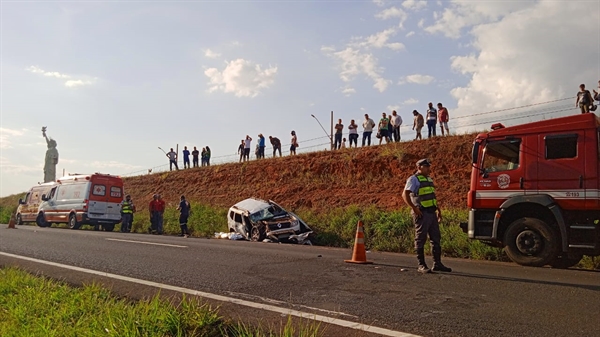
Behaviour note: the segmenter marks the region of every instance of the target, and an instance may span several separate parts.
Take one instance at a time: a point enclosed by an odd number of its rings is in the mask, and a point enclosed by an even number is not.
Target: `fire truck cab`
[[[599,196],[600,180],[599,152],[600,148],[600,120],[595,114],[589,113],[506,127],[498,123],[492,126],[492,131],[478,135],[473,145],[471,182],[468,194],[469,220],[461,226],[471,239],[481,240],[491,245],[505,248],[507,255],[516,263],[528,266],[550,265],[564,268],[576,265],[584,255],[600,256],[600,200]]]

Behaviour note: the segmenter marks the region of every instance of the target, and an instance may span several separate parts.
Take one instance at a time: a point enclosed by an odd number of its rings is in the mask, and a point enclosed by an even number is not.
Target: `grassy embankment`
[[[319,324],[303,321],[296,326],[289,317],[277,327],[254,326],[244,323],[227,320],[220,317],[218,310],[194,298],[164,300],[158,295],[149,300],[133,301],[116,297],[107,289],[94,284],[76,288],[63,283],[32,275],[14,268],[0,269],[0,336],[8,337],[17,336],[180,336],[226,336],[239,337],[250,336],[254,337],[271,336],[319,336],[323,334]]]

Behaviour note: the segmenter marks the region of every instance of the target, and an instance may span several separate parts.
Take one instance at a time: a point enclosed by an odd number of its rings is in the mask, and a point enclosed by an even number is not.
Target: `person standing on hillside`
[[[178,170],[177,158],[177,154],[178,153],[174,152],[173,148],[171,148],[169,153],[168,153],[165,155],[169,158],[170,170],[171,172],[172,170],[173,165],[175,165],[176,170]]]
[[[210,166],[211,153],[212,153],[210,148],[208,147],[210,146],[206,146],[205,161],[205,166]]]
[[[200,154],[196,147],[197,146],[194,146],[194,150],[192,151],[193,163],[193,167],[198,167],[199,161],[199,154]]]
[[[352,119],[349,126],[348,125],[349,133],[349,147],[352,148],[352,144],[354,143],[356,149],[357,145],[358,135],[358,127],[354,119]]]
[[[245,144],[244,140],[241,140],[241,144],[238,147],[239,161],[241,163],[243,161],[245,149]]]
[[[579,85],[580,90],[577,94],[576,107],[578,106],[580,109],[582,114],[585,113],[589,113],[589,108],[592,103],[593,105],[593,99],[590,92],[589,91],[585,89],[585,84],[580,84],[580,87]]]
[[[161,194],[157,194],[156,213],[157,211],[157,222],[156,227],[157,233],[155,234],[162,235],[163,233],[164,212],[166,207],[165,201],[162,198]]]
[[[179,221],[180,226],[181,230],[181,234],[178,236],[186,237],[190,236],[187,224],[190,213],[190,205],[188,201],[186,200],[184,195],[183,194],[180,198],[180,202],[178,208],[176,209],[180,212]]]
[[[426,116],[427,116],[428,135],[428,139],[432,137],[432,134],[435,138],[436,134],[437,116],[437,111],[433,106],[433,105],[430,101],[428,104],[428,108]]]
[[[297,137],[295,131],[291,131],[291,140],[290,151],[290,155],[296,155],[296,148],[299,146],[297,141]]]
[[[248,135],[247,134],[244,143],[244,161],[249,161],[250,159],[251,144],[252,138]]]
[[[439,223],[442,219],[442,213],[436,198],[433,181],[430,176],[431,168],[431,162],[427,159],[421,159],[416,164],[417,168],[417,172],[408,178],[403,192],[402,197],[405,202],[411,209],[411,213],[415,228],[415,248],[417,252],[418,266],[419,273],[430,273],[431,271],[426,264],[425,259],[424,246],[428,236],[432,247],[432,251],[434,260],[433,271],[450,272],[453,270],[443,265],[441,261],[441,236]]]
[[[265,138],[262,133],[258,135],[259,139],[258,140],[259,151],[258,152],[258,156],[257,156],[259,159],[264,158],[265,142]]]
[[[269,136],[270,142],[273,147],[273,157],[276,157],[276,153],[278,150],[280,158],[282,156],[281,149],[281,141],[276,137]]]
[[[387,144],[390,141],[389,136],[389,120],[387,117],[385,111],[383,114],[382,112],[382,117],[379,122],[379,126],[378,124],[380,138],[379,139],[379,145],[381,145],[383,139],[385,138]]]
[[[133,202],[130,195],[126,195],[125,200],[122,201],[121,206],[121,214],[122,218],[121,227],[121,232],[128,233],[131,231],[133,218],[133,214],[136,210]]]
[[[600,88],[600,79],[598,82],[598,91],[594,90],[593,89],[594,95],[594,100],[598,101],[600,105],[600,92],[599,94]]]
[[[441,135],[443,136],[445,135],[449,136],[449,130],[448,126],[449,116],[447,108],[442,105],[442,103],[438,103],[437,105],[438,109],[438,119],[441,131]]]
[[[343,128],[342,119],[339,119],[337,124],[335,126],[334,146],[334,150],[340,149],[341,145],[343,132]]]
[[[190,160],[189,155],[190,157],[190,152],[187,148],[187,146],[184,146],[183,154],[184,164],[184,169],[187,168],[189,169],[190,167]]]
[[[368,142],[368,146],[372,145],[371,144],[371,137],[373,129],[375,125],[374,121],[370,118],[368,114],[364,114],[365,119],[362,124],[363,128],[362,147],[364,147],[366,142],[367,140]]]
[[[392,131],[392,135],[390,137],[391,139],[393,135],[393,138],[394,142],[399,142],[401,138],[400,137],[400,128],[403,122],[403,121],[400,115],[399,116],[395,110],[393,110],[391,115],[390,118],[390,123],[393,127]]]
[[[422,139],[421,131],[424,126],[424,119],[423,115],[418,112],[417,110],[413,110],[414,120],[412,129],[417,131],[416,132],[416,136],[415,140],[420,139]]]

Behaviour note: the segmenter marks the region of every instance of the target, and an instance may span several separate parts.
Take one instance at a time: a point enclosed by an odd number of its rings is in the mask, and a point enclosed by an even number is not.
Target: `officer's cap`
[[[126,198],[130,198],[131,197],[128,193],[128,195],[126,195]]]
[[[422,159],[418,161],[417,161],[416,165],[417,167],[424,166],[431,166],[431,161],[430,163],[429,159],[425,158],[426,159]]]

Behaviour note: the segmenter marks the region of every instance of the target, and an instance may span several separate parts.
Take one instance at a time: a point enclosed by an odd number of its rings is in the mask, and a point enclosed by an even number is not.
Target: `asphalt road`
[[[454,259],[444,259],[444,263],[455,270],[448,274],[439,273],[423,275],[416,272],[416,258],[410,255],[374,252],[366,254],[374,265],[358,265],[343,263],[352,253],[346,249],[222,240],[158,236],[19,226],[17,230],[8,229],[3,225],[0,229],[0,252],[23,256],[217,294],[249,301],[284,306],[307,312],[423,336],[600,336],[600,272],[522,267],[514,264]],[[27,270],[39,270],[75,282],[81,277],[78,273],[55,267],[43,266],[0,255],[0,265],[27,265]],[[124,284],[121,289],[131,295],[149,290]],[[329,334],[341,335],[340,331]]]

